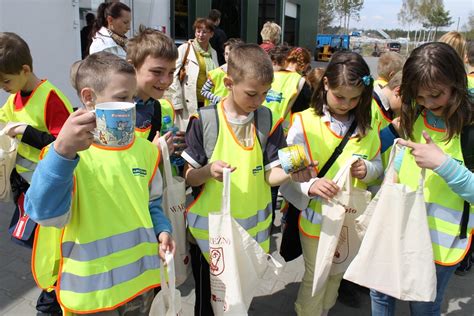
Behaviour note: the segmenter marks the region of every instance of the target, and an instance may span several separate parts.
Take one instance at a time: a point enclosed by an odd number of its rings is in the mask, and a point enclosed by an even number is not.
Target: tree
[[[359,20],[359,13],[363,6],[365,0],[334,0],[335,7],[335,11],[339,14],[340,20],[343,24],[343,28],[345,29],[345,33],[348,33],[349,29],[350,19],[354,17]]]
[[[462,28],[463,32],[465,32],[465,38],[468,40],[474,40],[474,11],[470,11],[469,13],[468,22],[465,24],[464,24]]]
[[[435,28],[434,34],[434,38],[436,38],[436,34],[438,30],[438,28],[443,27],[450,26],[453,22],[451,16],[449,15],[449,11],[444,10],[444,5],[440,5],[436,7],[428,14],[427,19],[429,25]]]
[[[318,32],[321,33],[325,33],[325,31],[330,25],[333,21],[335,16],[334,13],[334,0],[321,0],[319,3],[319,13],[318,28]]]

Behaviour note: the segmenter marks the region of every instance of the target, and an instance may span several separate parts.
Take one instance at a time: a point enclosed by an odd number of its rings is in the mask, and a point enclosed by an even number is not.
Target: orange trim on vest
[[[241,148],[245,150],[250,151],[252,150],[255,144],[256,140],[256,129],[254,124],[252,122],[253,129],[253,133],[252,131],[253,137],[253,142],[252,146],[247,147],[242,145],[235,135],[235,134],[227,119],[227,116],[224,109],[223,104],[225,103],[221,102],[221,106],[222,114],[223,114],[226,125],[234,140]]]
[[[123,147],[117,147],[105,146],[94,143],[93,142],[91,146],[105,150],[118,151],[126,150],[130,148],[134,143],[135,141],[135,135],[133,135],[133,140],[127,145]]]
[[[316,239],[320,239],[320,236],[313,236],[308,234],[304,232],[303,228],[302,228],[300,223],[302,214],[301,211],[298,217],[298,224],[299,232],[303,234],[305,236],[309,238]],[[321,224],[322,226],[322,223]]]
[[[469,251],[472,242],[472,238],[474,233],[474,229],[473,228],[469,234],[468,233],[469,237],[467,238],[469,238],[467,246],[465,249],[464,253],[459,259],[454,262],[450,263],[444,263],[440,261],[434,260],[435,263],[439,265],[446,266],[453,266],[461,262]]]
[[[16,94],[13,100],[13,108],[14,112],[19,112],[23,110],[28,105],[30,100],[31,100],[31,97],[42,84],[47,81],[46,79],[42,79],[40,83],[33,89],[30,95],[30,96],[26,102],[23,106],[22,108],[18,109],[16,108],[15,103],[15,98],[16,98],[18,94],[21,98],[21,96],[20,92],[17,92],[17,95]]]
[[[439,132],[446,132],[446,129],[437,128],[430,125],[427,120],[426,117],[426,113],[425,111],[422,115],[425,127],[431,130]]]
[[[378,110],[381,115],[382,115],[385,120],[391,123],[393,120],[387,117],[382,109],[383,105],[378,102],[376,98],[373,98],[373,99],[376,103],[378,106],[377,110]]]

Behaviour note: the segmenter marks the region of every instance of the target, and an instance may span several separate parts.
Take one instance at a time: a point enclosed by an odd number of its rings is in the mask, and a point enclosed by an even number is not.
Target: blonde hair
[[[388,82],[396,73],[402,70],[405,61],[403,57],[399,53],[395,52],[386,52],[381,55],[378,61],[377,70],[378,76]]]
[[[273,67],[270,58],[266,52],[256,44],[240,44],[233,48],[230,52],[228,59],[228,68],[227,72],[234,82],[234,83],[238,83],[249,78],[257,80],[262,84],[271,84],[273,80]]]
[[[466,56],[466,41],[462,35],[461,33],[454,31],[450,31],[442,36],[439,40],[439,42],[442,42],[447,44],[454,48],[463,61]]]
[[[402,82],[402,71],[399,71],[391,78],[387,84],[387,86],[390,90],[394,90],[396,88],[401,86]]]
[[[262,38],[262,41],[268,41],[273,43],[276,45],[279,43],[281,35],[281,27],[277,24],[273,22],[267,21],[263,26],[261,31],[260,34]]]

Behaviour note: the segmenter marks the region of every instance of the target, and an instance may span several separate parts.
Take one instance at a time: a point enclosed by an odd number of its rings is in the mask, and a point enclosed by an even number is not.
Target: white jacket
[[[198,108],[197,100],[196,87],[199,70],[199,65],[191,40],[183,44],[178,47],[179,56],[176,62],[176,69],[173,82],[169,89],[168,93],[171,95],[173,105],[175,110],[182,110],[182,112],[176,115],[176,124],[179,126],[180,130],[185,130],[190,116],[196,113]],[[185,66],[186,72],[186,77],[181,85],[179,79],[179,73],[188,45],[191,45]],[[218,66],[218,61],[216,52],[211,46],[211,54],[215,65]]]
[[[102,51],[106,51],[116,55],[126,60],[126,51],[120,46],[115,42],[109,34],[107,28],[102,27],[95,35],[89,49],[89,53],[91,54]]]

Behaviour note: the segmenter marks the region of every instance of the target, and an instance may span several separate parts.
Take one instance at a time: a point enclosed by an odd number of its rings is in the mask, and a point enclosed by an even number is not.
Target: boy
[[[372,120],[373,128],[377,128],[379,123],[381,123],[380,129],[387,127],[392,122],[394,118],[400,116],[401,102],[400,89],[402,77],[402,71],[398,71],[382,89],[379,85],[374,85],[372,104]]]
[[[40,150],[55,140],[64,123],[72,110],[71,104],[61,91],[45,79],[39,79],[34,73],[31,53],[27,43],[18,34],[7,32],[0,32],[0,85],[2,89],[11,94],[4,106],[0,108],[0,123],[7,123],[22,122],[26,124],[8,130],[7,134],[20,140],[17,157],[16,166],[10,177],[16,207],[9,230],[14,241],[28,247],[32,246],[36,224],[24,212],[24,194],[27,190],[34,170],[39,160]],[[38,299],[36,308],[39,314],[44,313],[60,314],[61,310],[55,298],[54,292],[47,292],[43,291]]]
[[[225,167],[232,168],[234,175],[231,181],[231,201],[232,215],[260,244],[268,253],[270,244],[271,204],[270,185],[275,186],[287,181],[288,177],[279,166],[277,150],[286,144],[281,126],[273,127],[270,109],[261,106],[273,80],[273,70],[271,61],[266,53],[255,44],[243,44],[234,48],[230,53],[228,61],[228,71],[223,83],[229,90],[229,95],[215,107],[203,107],[196,115],[192,116],[186,134],[187,147],[181,156],[186,160],[185,177],[187,184],[202,190],[187,211],[189,229],[197,244],[191,244],[191,254],[193,273],[196,284],[196,296],[195,315],[212,315],[209,274],[208,212],[220,210],[222,187],[222,172]],[[208,132],[212,124],[206,124],[205,116],[214,118],[217,132]],[[305,180],[309,180],[310,174],[305,174]],[[270,135],[270,129],[275,131]]]
[[[404,62],[404,58],[398,53],[394,52],[384,52],[381,56],[378,61],[377,69],[378,77],[374,82],[374,87],[378,85],[382,88],[385,86],[396,73],[402,70]]]
[[[93,132],[96,125],[95,115],[91,112],[99,102],[131,102],[136,90],[135,70],[132,65],[111,53],[100,52],[89,56],[76,68],[75,87],[85,107],[71,114],[46,156],[39,163],[25,200],[25,206],[29,215],[42,226],[59,227],[63,231],[59,240],[61,249],[56,289],[58,299],[63,309],[74,314],[114,311],[121,314],[128,312],[147,316],[154,296],[152,288],[159,286],[159,257],[164,258],[164,251],[174,251],[174,242],[170,236],[171,226],[161,210],[162,179],[157,169],[160,158],[157,148],[149,141],[136,137],[122,147],[107,149],[93,144]],[[49,253],[36,252],[33,258],[45,256]],[[35,247],[41,249],[42,245],[37,243]]]
[[[224,78],[227,73],[227,64],[228,56],[231,50],[236,46],[244,43],[241,39],[235,38],[231,38],[226,42],[224,44],[224,52],[225,64],[213,70],[209,71],[207,80],[203,86],[201,90],[201,95],[206,98],[205,101],[205,106],[210,104],[214,105],[218,104],[223,97],[227,96],[228,91],[224,84]]]

